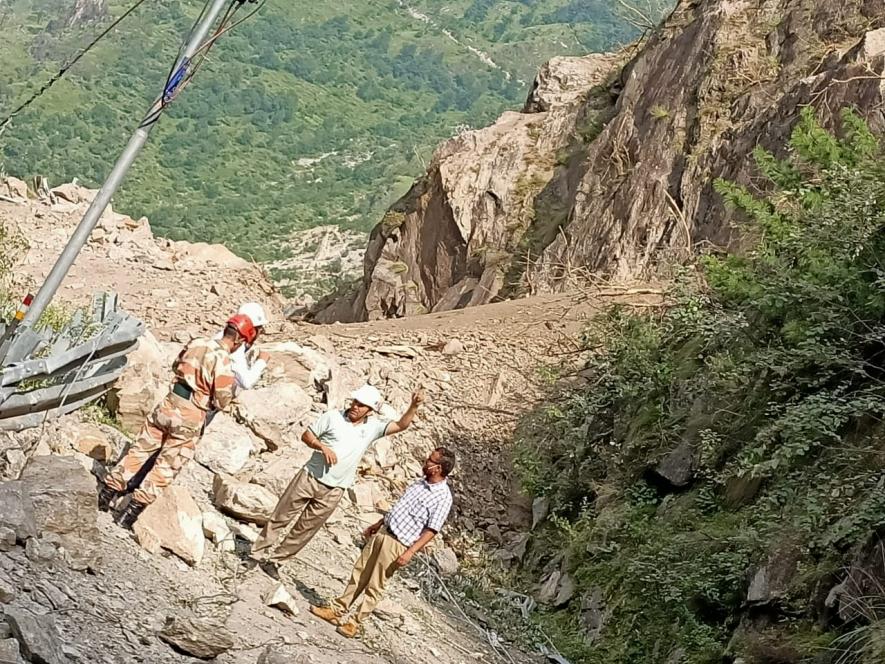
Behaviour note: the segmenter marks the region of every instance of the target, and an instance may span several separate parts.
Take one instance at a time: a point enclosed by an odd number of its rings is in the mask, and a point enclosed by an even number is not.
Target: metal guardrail
[[[0,370],[0,430],[20,430],[38,425],[47,419],[73,411],[104,394],[125,368],[127,355],[135,346],[144,329],[144,323],[117,308],[117,295],[104,293],[93,298],[92,318],[86,321],[82,311],[78,312],[66,327],[59,332],[21,328],[16,331]],[[4,326],[0,325],[0,337],[5,331]]]

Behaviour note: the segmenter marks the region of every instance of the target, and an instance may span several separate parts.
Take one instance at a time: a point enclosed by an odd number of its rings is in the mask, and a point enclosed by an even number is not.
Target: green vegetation
[[[518,463],[529,491],[550,498],[552,516],[533,544],[524,574],[532,582],[558,564],[575,579],[577,591],[565,610],[543,613],[542,625],[573,664],[618,664],[675,661],[697,664],[741,660],[748,664],[839,661],[869,664],[883,661],[881,599],[857,596],[842,600],[871,605],[850,625],[841,625],[822,602],[860,546],[884,525],[882,418],[885,413],[885,151],[856,114],[844,112],[838,139],[821,128],[806,108],[792,136],[786,161],[759,149],[755,160],[769,184],[761,197],[730,182],[719,182],[716,189],[747,218],[746,232],[756,248],[742,256],[708,256],[698,274],[685,273],[670,295],[670,304],[649,314],[613,307],[586,331],[587,386],[567,390],[522,426]],[[748,599],[752,579],[764,565],[770,586]],[[595,614],[587,599],[595,594],[601,607]],[[597,634],[590,629],[597,618],[603,624]],[[673,469],[685,471],[684,481],[674,477]]]
[[[284,257],[290,232],[330,223],[366,231],[419,174],[433,147],[461,126],[483,126],[505,109],[520,106],[538,65],[550,56],[613,48],[638,36],[617,0],[453,0],[448,2],[375,0],[293,5],[271,0],[256,17],[220,40],[195,82],[170,109],[114,201],[117,208],[135,216],[146,214],[157,232],[172,238],[223,242],[242,255],[264,261]],[[44,174],[55,184],[75,178],[97,187],[126,141],[135,122],[161,86],[175,51],[202,3],[168,0],[147,3],[95,48],[60,83],[22,114],[0,138],[0,167],[21,176]],[[59,65],[102,26],[67,27],[55,1],[13,0],[0,8],[4,39],[0,47],[0,114],[7,112],[58,69]],[[130,2],[109,0],[111,13],[118,16]],[[654,0],[658,14],[671,1]]]

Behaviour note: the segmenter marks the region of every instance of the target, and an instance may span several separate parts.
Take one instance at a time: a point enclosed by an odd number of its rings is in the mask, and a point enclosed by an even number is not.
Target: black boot
[[[109,511],[112,502],[124,494],[112,488],[106,484],[102,484],[98,496],[98,506],[100,511]]]
[[[131,499],[125,509],[120,512],[115,521],[117,525],[127,529],[131,529],[133,525],[147,505],[137,502]]]

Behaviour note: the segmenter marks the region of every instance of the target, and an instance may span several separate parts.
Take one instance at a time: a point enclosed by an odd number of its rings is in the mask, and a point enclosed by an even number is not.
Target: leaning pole
[[[130,139],[128,143],[43,283],[21,322],[18,328],[31,328],[36,324],[54,296],[82,248],[87,242],[102,214],[147,140],[150,133],[176,89],[186,77],[193,58],[203,46],[207,36],[222,10],[232,0],[212,0],[211,4],[195,25],[184,48],[174,66],[170,77],[162,93],[153,103]]]

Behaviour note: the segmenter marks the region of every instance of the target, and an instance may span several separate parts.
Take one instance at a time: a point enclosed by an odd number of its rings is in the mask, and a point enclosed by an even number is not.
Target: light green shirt
[[[332,466],[326,463],[324,456],[320,451],[315,451],[304,469],[325,486],[347,488],[354,484],[358,467],[363,455],[374,442],[384,436],[390,421],[386,419],[371,417],[364,423],[355,425],[348,420],[344,412],[335,410],[323,413],[309,429],[321,442],[329,447],[337,455],[337,463]]]

